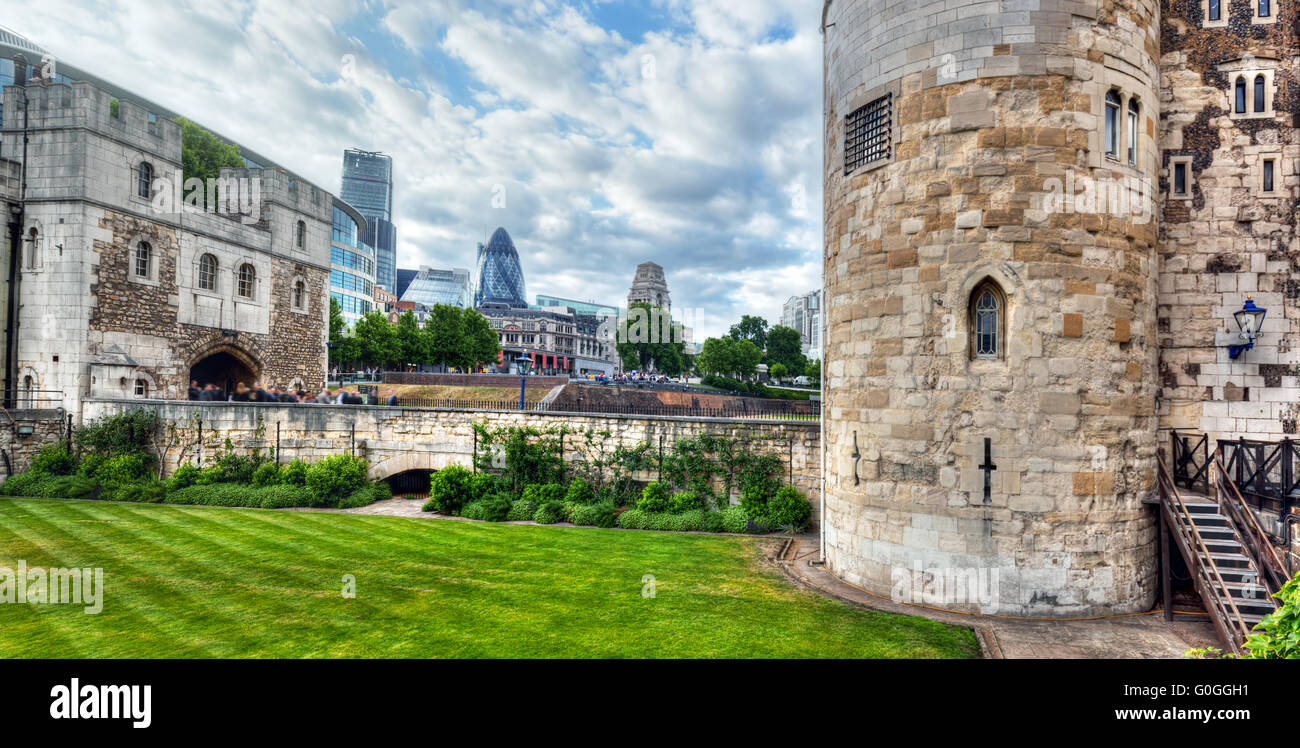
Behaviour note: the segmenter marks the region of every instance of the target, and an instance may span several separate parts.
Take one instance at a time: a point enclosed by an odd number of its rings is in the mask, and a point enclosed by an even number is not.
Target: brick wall
[[[385,372],[384,382],[390,384],[435,386],[476,387],[518,388],[520,377],[516,375],[474,374],[449,374],[398,372]],[[531,389],[549,389],[569,383],[569,378],[563,377],[528,376],[527,387]]]

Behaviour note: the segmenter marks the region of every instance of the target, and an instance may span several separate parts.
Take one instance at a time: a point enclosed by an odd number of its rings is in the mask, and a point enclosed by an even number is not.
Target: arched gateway
[[[236,346],[228,344],[223,344],[202,352],[191,360],[189,368],[189,379],[197,381],[201,387],[210,383],[222,388],[227,392],[233,392],[237,383],[242,382],[249,386],[261,376],[262,367],[251,354]]]

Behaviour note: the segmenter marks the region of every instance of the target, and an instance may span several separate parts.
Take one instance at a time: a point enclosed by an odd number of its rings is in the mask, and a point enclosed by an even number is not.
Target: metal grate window
[[[892,94],[888,94],[850,113],[846,119],[845,138],[845,172],[846,176],[867,163],[890,158],[892,142],[891,138],[892,118]]]

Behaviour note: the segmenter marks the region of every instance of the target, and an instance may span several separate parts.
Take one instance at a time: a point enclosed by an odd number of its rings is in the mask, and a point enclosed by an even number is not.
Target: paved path
[[[1121,617],[1092,621],[1023,620],[951,613],[898,603],[872,595],[841,581],[823,567],[809,565],[818,558],[818,539],[814,534],[795,537],[777,562],[782,573],[794,583],[835,598],[876,610],[919,616],[947,623],[974,628],[986,657],[1017,659],[1179,659],[1189,649],[1210,646],[1221,647],[1210,623],[1195,621],[1166,622],[1159,611],[1149,615]]]

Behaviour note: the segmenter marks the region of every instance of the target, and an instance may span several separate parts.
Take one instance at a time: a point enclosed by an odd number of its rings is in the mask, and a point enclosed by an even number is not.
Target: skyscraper
[[[504,228],[497,228],[486,247],[480,244],[476,269],[478,284],[475,295],[475,306],[491,303],[527,308],[524,278],[517,251],[509,235]]]
[[[366,230],[360,241],[376,250],[376,284],[395,294],[396,290],[396,236],[392,218],[393,198],[391,157],[381,153],[350,149],[345,151],[343,164],[341,198],[354,207],[366,218]]]

